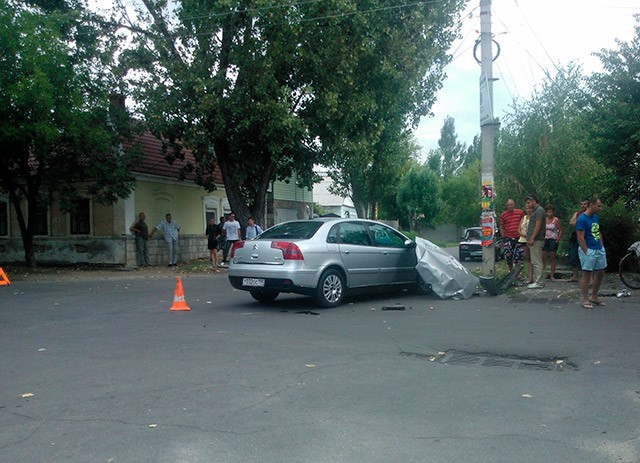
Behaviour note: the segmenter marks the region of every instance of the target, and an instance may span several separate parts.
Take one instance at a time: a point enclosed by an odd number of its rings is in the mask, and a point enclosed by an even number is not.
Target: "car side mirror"
[[[415,241],[407,239],[404,244],[406,248],[415,248],[417,245]]]

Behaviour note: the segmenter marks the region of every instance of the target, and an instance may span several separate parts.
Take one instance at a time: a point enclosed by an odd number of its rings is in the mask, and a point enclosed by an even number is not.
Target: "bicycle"
[[[623,284],[632,289],[640,289],[640,241],[637,241],[630,246],[626,255],[620,259],[618,273]]]

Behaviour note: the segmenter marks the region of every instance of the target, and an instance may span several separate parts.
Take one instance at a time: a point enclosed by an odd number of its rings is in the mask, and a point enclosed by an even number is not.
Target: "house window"
[[[72,208],[70,212],[70,234],[75,235],[86,235],[90,234],[90,199],[80,199],[73,202]]]
[[[49,235],[49,223],[48,206],[38,205],[35,208],[33,229],[34,235],[42,235],[46,236]]]
[[[210,210],[206,210],[205,213],[205,222],[207,225],[212,218],[216,224],[217,223],[216,212],[217,211]]]
[[[8,236],[8,203],[5,201],[0,201],[0,236]]]

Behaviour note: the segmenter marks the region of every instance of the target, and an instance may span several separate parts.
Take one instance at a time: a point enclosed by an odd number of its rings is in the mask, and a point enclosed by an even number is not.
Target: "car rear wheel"
[[[322,275],[319,281],[316,291],[315,300],[317,304],[323,307],[330,308],[338,306],[344,298],[345,287],[344,278],[338,270],[334,269],[327,269]]]
[[[260,302],[265,302],[263,303],[271,302],[275,300],[279,294],[278,292],[272,291],[251,291],[250,293],[252,297],[256,300]]]

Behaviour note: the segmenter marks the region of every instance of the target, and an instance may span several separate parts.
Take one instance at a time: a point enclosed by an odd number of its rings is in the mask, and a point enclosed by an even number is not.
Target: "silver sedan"
[[[415,242],[390,226],[374,221],[358,219],[313,219],[287,222],[272,227],[253,239],[235,244],[228,272],[230,283],[237,289],[248,291],[258,301],[271,302],[281,293],[295,293],[312,296],[318,305],[325,307],[335,307],[343,301],[345,293],[374,287],[399,288],[411,286],[426,294],[431,290],[420,278],[416,269],[417,259]]]

